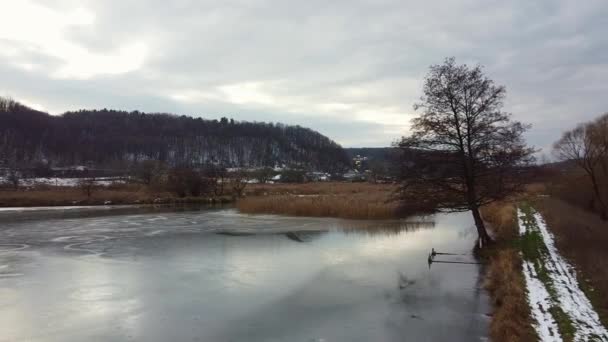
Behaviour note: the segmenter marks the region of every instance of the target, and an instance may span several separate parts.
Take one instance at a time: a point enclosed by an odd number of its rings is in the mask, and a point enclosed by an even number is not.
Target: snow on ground
[[[533,266],[532,262],[524,261],[523,268],[526,284],[528,291],[528,300],[531,310],[532,315],[537,324],[535,327],[540,340],[541,341],[563,341],[558,330],[557,324],[549,311],[551,304],[551,298],[545,286],[538,278]]]
[[[535,213],[534,217],[549,253],[549,258],[544,266],[549,270],[553,285],[558,294],[561,308],[570,316],[577,331],[575,335],[575,340],[580,341],[588,341],[596,336],[603,341],[608,341],[608,332],[599,319],[598,315],[593,308],[591,303],[579,286],[576,276],[576,272],[572,267],[558,252],[554,244],[554,239],[552,234],[548,230],[545,221],[539,213]]]
[[[41,177],[43,178],[25,178],[20,180],[20,186],[24,186],[29,187],[37,185],[62,186],[60,187],[73,187],[77,186],[81,178],[47,178]],[[123,180],[111,177],[102,177],[94,179],[97,185],[107,186],[113,183],[120,183],[125,181]],[[9,182],[4,178],[0,177],[0,184]]]
[[[558,332],[556,322],[548,309],[553,306],[558,306],[570,319],[575,330],[574,341],[608,341],[608,331],[601,323],[597,314],[586,296],[579,286],[574,268],[558,253],[554,243],[554,238],[547,228],[545,221],[539,213],[534,213],[534,222],[524,222],[522,210],[518,209],[518,219],[520,235],[524,235],[529,231],[538,231],[547,249],[547,253],[542,253],[542,259],[536,262],[542,262],[548,274],[550,281],[549,285],[556,293],[555,299],[551,297],[546,284],[539,279],[534,265],[534,261],[524,260],[523,271],[528,292],[528,300],[533,317],[538,323],[534,326],[541,341],[563,341]]]
[[[519,235],[522,236],[526,233],[526,226],[522,219],[523,215],[523,212],[518,207],[517,212],[517,214],[519,230]]]
[[[536,323],[535,329],[541,342],[561,342],[562,338],[559,334],[557,324],[549,311],[551,304],[551,299],[549,293],[544,285],[538,278],[533,264],[529,261],[523,261],[523,271],[528,292],[527,299],[531,310],[532,316]],[[518,219],[520,231],[520,235],[526,234],[526,226],[522,219],[523,214],[518,208]]]

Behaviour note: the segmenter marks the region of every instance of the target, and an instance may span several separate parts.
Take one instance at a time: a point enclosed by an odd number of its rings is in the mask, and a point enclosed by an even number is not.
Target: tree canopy
[[[533,149],[526,147],[523,134],[529,126],[512,120],[510,114],[502,111],[506,90],[504,86],[497,85],[484,74],[481,66],[457,65],[454,58],[447,58],[443,64],[431,66],[423,84],[423,95],[414,107],[421,114],[412,120],[411,135],[402,138],[398,145],[403,150],[402,181],[401,195],[405,206],[411,205],[454,211],[472,211],[480,238],[484,242],[490,240],[478,211],[481,206],[505,197],[521,189],[521,170],[532,161]]]

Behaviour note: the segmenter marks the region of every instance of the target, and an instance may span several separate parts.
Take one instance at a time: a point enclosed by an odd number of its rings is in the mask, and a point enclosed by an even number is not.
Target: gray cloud
[[[601,0],[578,3],[567,1],[449,1],[440,3],[412,1],[215,1],[138,1],[118,0],[96,1],[47,0],[15,3],[14,14],[34,26],[30,35],[25,29],[0,36],[0,65],[3,80],[0,92],[58,113],[68,109],[107,107],[183,113],[213,118],[228,116],[240,120],[276,121],[307,126],[320,131],[347,146],[387,146],[400,135],[407,134],[407,123],[414,113],[411,106],[419,96],[423,76],[430,64],[439,63],[447,56],[455,56],[459,62],[484,64],[489,75],[508,89],[506,107],[517,119],[534,124],[527,140],[539,147],[548,147],[563,130],[608,110],[606,79],[608,75],[608,40],[602,20],[608,15],[608,4]],[[39,14],[29,19],[24,8]]]

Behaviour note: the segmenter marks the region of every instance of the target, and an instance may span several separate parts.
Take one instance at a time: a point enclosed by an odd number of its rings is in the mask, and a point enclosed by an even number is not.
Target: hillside
[[[162,113],[129,112],[112,110],[82,110],[55,116],[29,108],[13,101],[2,99],[0,105],[0,164],[19,163],[30,165],[41,162],[49,162],[54,165],[74,165],[89,164],[100,166],[125,167],[146,160],[160,160],[172,165],[197,165],[213,163],[228,167],[254,167],[284,165],[327,171],[341,170],[349,165],[348,156],[341,146],[317,132],[307,128],[280,124],[253,122],[239,122],[225,118],[212,120]]]

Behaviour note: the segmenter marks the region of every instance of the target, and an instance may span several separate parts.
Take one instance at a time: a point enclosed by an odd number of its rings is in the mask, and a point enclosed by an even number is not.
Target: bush
[[[281,174],[281,182],[288,183],[304,183],[306,180],[305,171],[297,170],[284,170]]]
[[[179,197],[185,197],[188,195],[196,197],[209,193],[212,189],[212,184],[201,172],[188,168],[181,167],[170,170],[167,180],[167,189],[172,192],[173,192]]]

